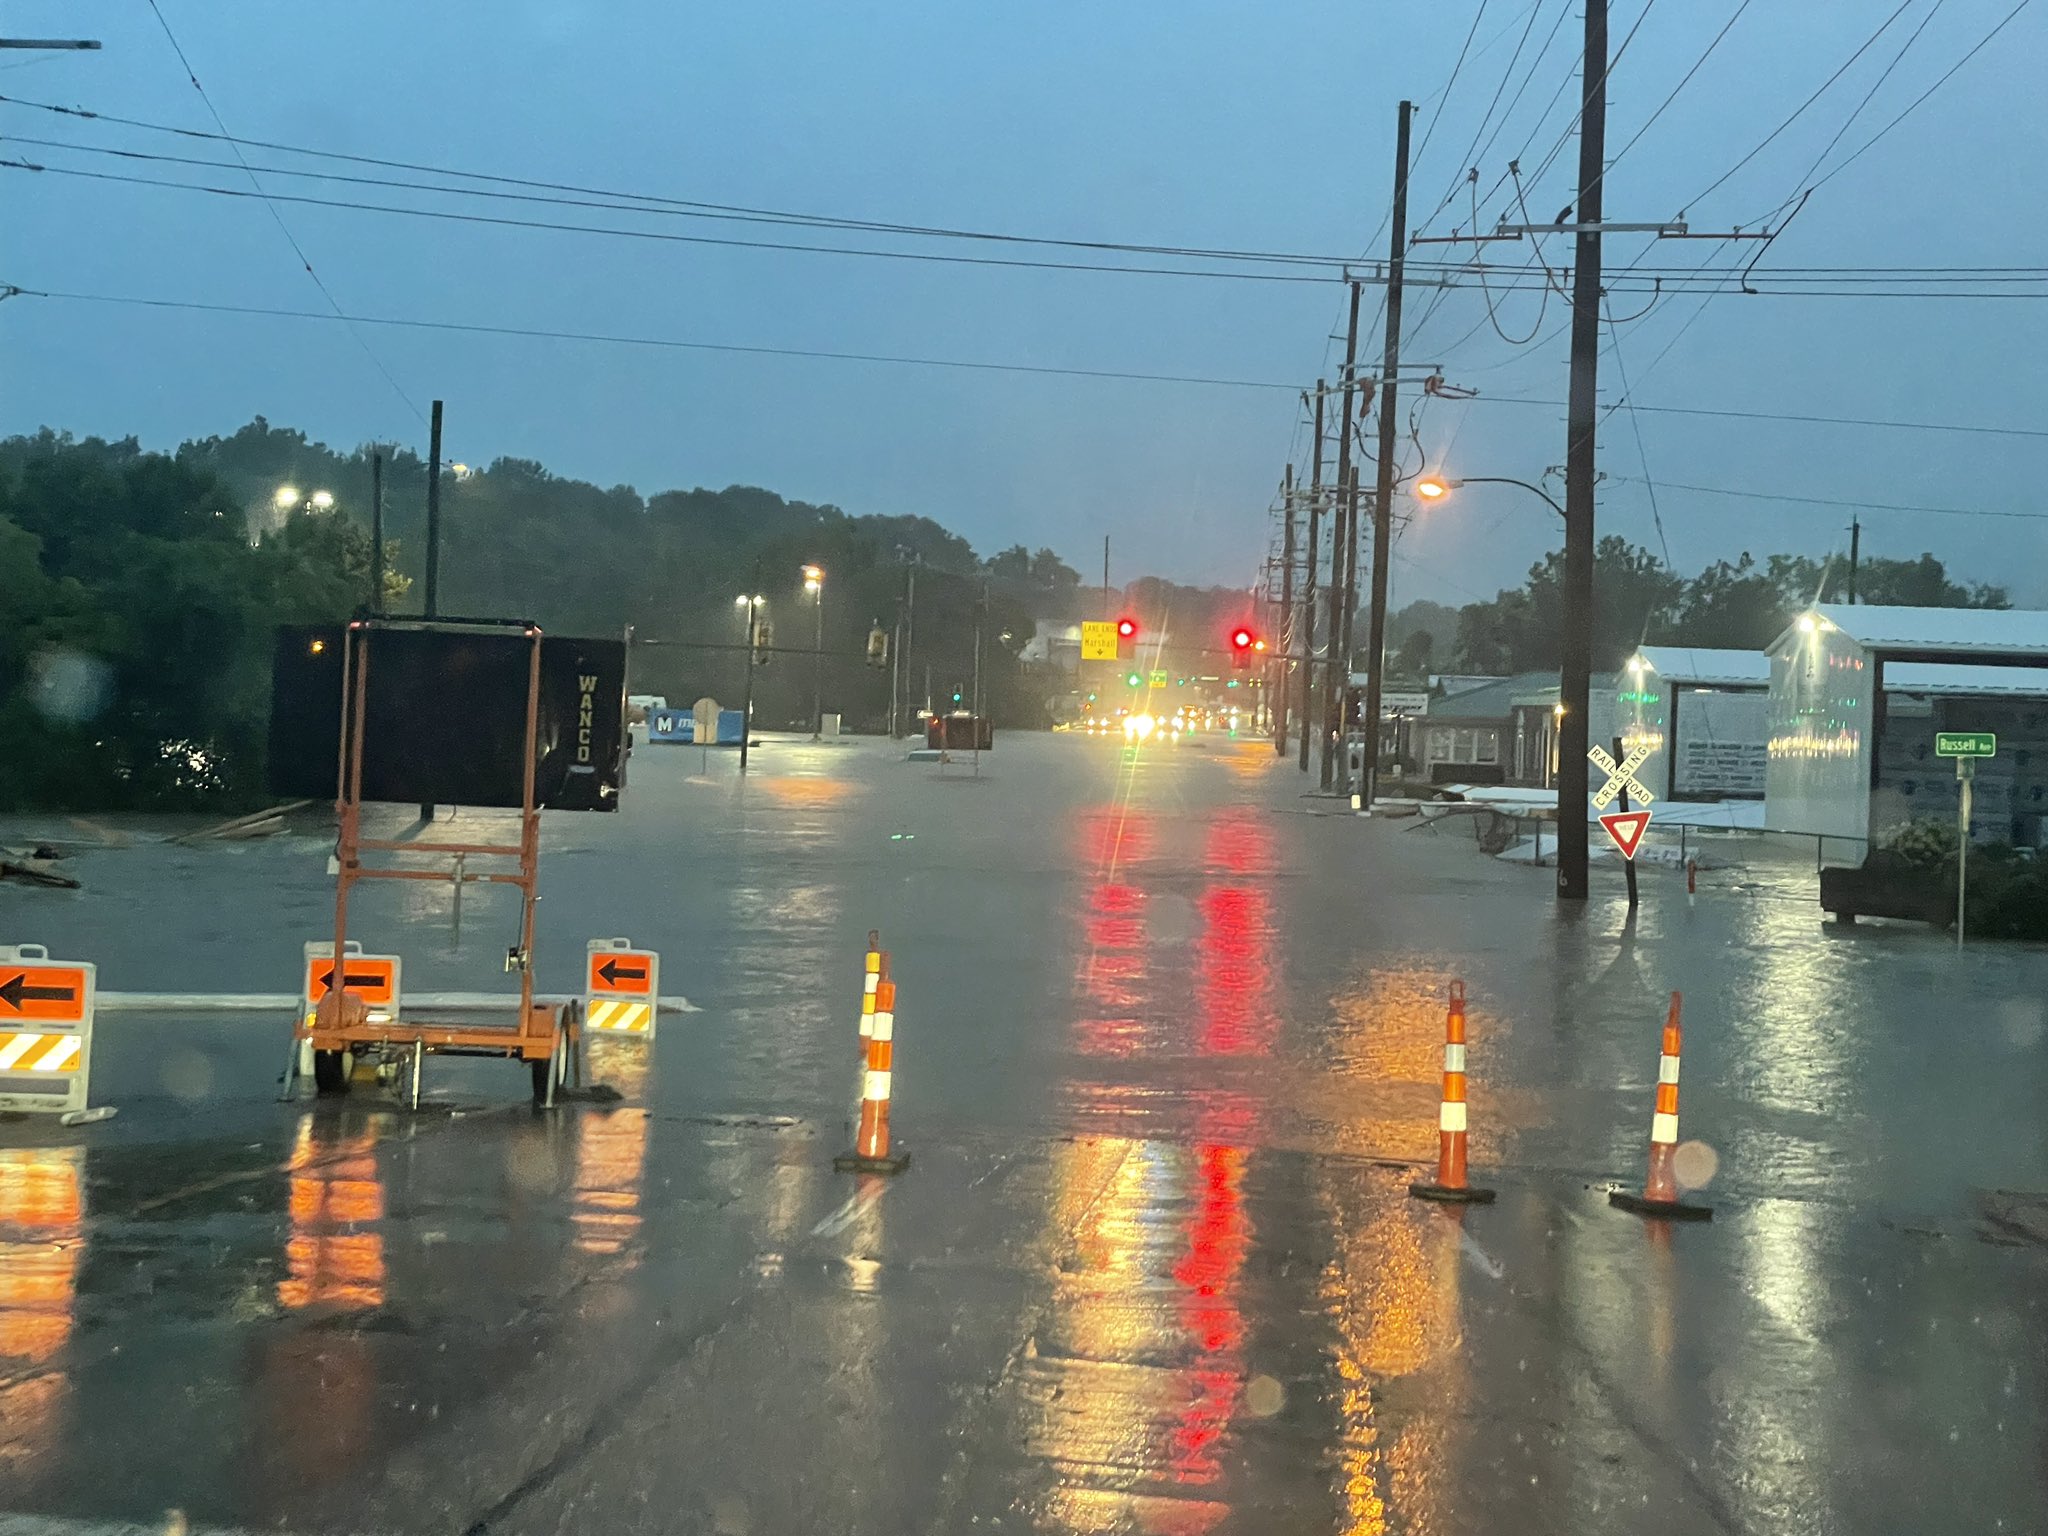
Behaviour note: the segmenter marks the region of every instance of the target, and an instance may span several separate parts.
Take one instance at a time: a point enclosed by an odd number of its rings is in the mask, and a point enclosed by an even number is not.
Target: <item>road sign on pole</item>
[[[1600,789],[1592,795],[1592,805],[1597,809],[1608,805],[1625,788],[1639,805],[1649,805],[1656,797],[1633,775],[1653,750],[1648,743],[1636,746],[1618,765],[1605,749],[1596,745],[1588,751],[1587,756],[1590,762],[1608,776]]]
[[[1996,755],[1996,735],[1989,732],[1937,732],[1935,742],[1935,753],[1938,757],[1967,758],[1988,758]]]
[[[1604,814],[1599,819],[1600,824],[1626,859],[1633,861],[1640,846],[1651,819],[1651,813],[1645,809]]]
[[[1088,661],[1118,659],[1120,639],[1117,624],[1111,621],[1084,621],[1081,626],[1081,660]]]

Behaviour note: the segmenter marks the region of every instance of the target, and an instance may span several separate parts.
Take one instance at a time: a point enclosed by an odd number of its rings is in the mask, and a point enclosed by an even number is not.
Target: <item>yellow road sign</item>
[[[1119,638],[1116,624],[1111,621],[1084,621],[1081,626],[1081,657],[1082,661],[1101,660],[1117,660],[1119,655]]]

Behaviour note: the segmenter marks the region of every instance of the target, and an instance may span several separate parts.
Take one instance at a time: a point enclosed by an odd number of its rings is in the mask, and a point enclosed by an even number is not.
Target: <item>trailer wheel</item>
[[[313,1054],[313,1075],[317,1092],[322,1095],[329,1095],[347,1093],[349,1085],[343,1051],[317,1050]]]

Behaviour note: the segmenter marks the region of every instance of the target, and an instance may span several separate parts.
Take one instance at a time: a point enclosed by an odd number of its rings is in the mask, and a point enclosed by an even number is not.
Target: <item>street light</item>
[[[815,563],[802,566],[803,590],[813,598],[815,610],[814,662],[814,741],[822,741],[822,596],[825,577],[824,569]]]
[[[273,497],[274,505],[281,510],[287,510],[297,505],[301,497],[299,490],[294,486],[287,484],[278,487]]]
[[[1458,478],[1427,476],[1415,482],[1413,489],[1418,498],[1431,501],[1441,500],[1454,490],[1468,485],[1485,484],[1505,484],[1517,486],[1538,496],[1562,518],[1566,516],[1563,507],[1548,493],[1535,484],[1511,477],[1481,476]]]
[[[752,707],[759,615],[767,600],[763,595],[741,595],[735,597],[735,607],[746,612],[747,636],[744,660],[745,682],[742,715],[742,732],[740,770],[742,776],[747,772],[752,724]]]
[[[315,491],[309,499],[310,505],[316,509],[324,511],[332,508],[334,504],[334,498],[332,493],[323,489]]]

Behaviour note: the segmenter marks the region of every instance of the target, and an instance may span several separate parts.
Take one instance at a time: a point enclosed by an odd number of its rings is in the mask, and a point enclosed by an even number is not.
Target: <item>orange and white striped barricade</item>
[[[1710,1220],[1712,1212],[1709,1207],[1681,1202],[1675,1167],[1678,1144],[1678,1086],[1682,1041],[1680,993],[1672,992],[1663,1034],[1645,1187],[1641,1196],[1619,1189],[1608,1193],[1611,1204],[1638,1215],[1681,1220]]]
[[[66,1126],[111,1118],[113,1107],[89,1108],[90,1074],[96,994],[96,967],[93,963],[54,960],[40,943],[0,947],[0,1111],[56,1114]]]
[[[657,1032],[659,953],[636,949],[628,938],[593,939],[586,944],[587,956],[583,1027],[593,1033],[626,1035],[651,1041]]]
[[[1411,1183],[1409,1192],[1414,1197],[1446,1203],[1490,1203],[1497,1197],[1494,1190],[1469,1184],[1467,1176],[1466,1007],[1463,981],[1453,981],[1449,989],[1439,1117],[1439,1160],[1436,1180]]]
[[[876,935],[871,933],[864,977],[861,1025],[864,1049],[862,1088],[854,1148],[834,1158],[835,1170],[892,1174],[901,1171],[910,1162],[910,1152],[899,1147],[892,1150],[890,1116],[893,1081],[893,1033],[896,986],[887,976],[887,956],[876,947]]]

